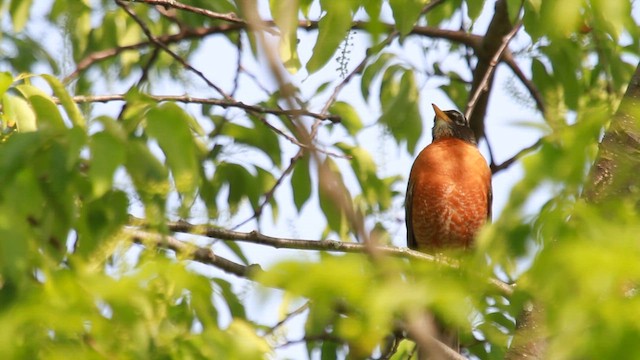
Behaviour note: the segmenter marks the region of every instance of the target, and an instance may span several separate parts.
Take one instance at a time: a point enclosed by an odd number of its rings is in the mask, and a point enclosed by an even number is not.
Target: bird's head
[[[451,110],[443,111],[434,104],[432,104],[435,112],[434,125],[432,131],[433,139],[434,141],[446,138],[457,138],[474,145],[477,145],[476,139],[468,121],[463,114],[455,110]]]

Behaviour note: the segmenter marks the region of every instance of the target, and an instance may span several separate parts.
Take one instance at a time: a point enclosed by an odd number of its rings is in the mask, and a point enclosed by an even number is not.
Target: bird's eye
[[[453,120],[456,125],[462,126],[466,126],[467,124],[467,122],[463,114],[460,113],[456,111],[451,114],[450,113],[450,118]]]

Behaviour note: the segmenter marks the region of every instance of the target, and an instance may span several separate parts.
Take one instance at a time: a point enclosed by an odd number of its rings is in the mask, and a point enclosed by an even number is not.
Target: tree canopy
[[[591,359],[640,358],[639,240],[640,79],[640,14],[634,2],[619,0],[516,1],[410,0],[135,0],[9,0],[2,3],[0,75],[0,351],[6,358],[199,358],[228,359],[294,358],[417,359],[417,347],[434,358],[508,358]],[[517,167],[510,189],[499,189],[506,199],[471,251],[454,258],[406,250],[402,202],[409,170],[397,165],[416,155],[429,133],[429,102],[436,92],[468,116],[495,176]],[[492,104],[497,98],[503,109],[519,108],[536,118],[526,123],[514,116],[510,123],[540,136],[511,154],[494,153],[495,145],[511,137],[506,129],[493,139]],[[434,316],[460,331],[461,355],[433,338]],[[510,77],[510,85],[496,81],[497,71]]]

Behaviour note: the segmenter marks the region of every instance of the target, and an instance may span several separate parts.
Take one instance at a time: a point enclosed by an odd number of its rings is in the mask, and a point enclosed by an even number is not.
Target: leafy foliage
[[[640,282],[637,185],[629,188],[627,194],[596,205],[582,198],[600,140],[631,79],[640,54],[638,17],[627,0],[507,1],[510,19],[522,18],[523,29],[501,61],[508,63],[532,98],[539,96],[538,110],[546,132],[535,151],[519,160],[524,176],[510,189],[505,207],[479,237],[476,248],[457,257],[458,266],[439,255],[434,258],[408,253],[393,257],[371,245],[404,244],[401,218],[405,172],[394,159],[414,156],[425,134],[420,106],[437,86],[462,109],[470,95],[470,75],[490,36],[479,28],[496,14],[492,3],[480,1],[272,1],[257,4],[265,24],[246,24],[256,4],[248,1],[12,1],[1,9],[11,21],[2,22],[4,55],[0,77],[0,320],[0,353],[9,358],[66,358],[70,353],[85,358],[204,358],[249,359],[279,357],[280,348],[301,340],[310,356],[325,359],[387,356],[396,360],[415,357],[414,321],[431,316],[459,331],[466,356],[483,359],[505,358],[516,332],[515,320],[530,301],[543,309],[539,327],[548,341],[546,358],[640,358],[636,344],[640,334],[637,286]],[[282,229],[285,221],[302,237],[366,242],[358,254],[338,254],[335,243],[318,240],[319,254],[269,261],[253,248],[237,245],[241,241],[259,242],[258,233],[228,231],[237,223],[243,230]],[[342,54],[353,55],[344,80],[327,68],[346,36],[352,36]],[[218,270],[248,277],[252,286],[270,294],[259,300],[258,312],[238,279],[230,280]],[[311,248],[308,242],[276,238],[276,247]],[[285,326],[293,316],[305,319],[300,335]],[[290,303],[307,303],[306,310],[290,313]],[[273,300],[283,303],[277,320],[264,318],[276,313]],[[546,195],[543,206],[531,208],[542,192]],[[412,58],[417,44],[426,60]],[[495,276],[518,285],[514,289],[495,280]],[[264,271],[252,262],[275,263]],[[380,160],[380,153],[393,158],[391,166]],[[208,226],[187,227],[183,220]]]

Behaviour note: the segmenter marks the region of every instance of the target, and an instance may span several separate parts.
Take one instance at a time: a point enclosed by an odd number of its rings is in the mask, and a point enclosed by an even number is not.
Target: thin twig
[[[520,20],[515,25],[508,34],[504,37],[500,46],[491,59],[490,63],[479,84],[469,101],[467,107],[465,114],[466,119],[470,119],[480,95],[487,90],[488,83],[491,76],[495,70],[497,64],[510,41],[518,31],[522,25],[522,21]]]
[[[252,112],[286,116],[304,116],[322,120],[330,121],[333,123],[338,123],[342,120],[338,115],[321,114],[302,109],[280,109],[266,108],[261,106],[248,104],[232,99],[217,99],[193,97],[186,95],[145,95],[150,99],[159,102],[171,101],[185,103],[193,103],[218,106],[225,108],[233,107]],[[113,94],[109,95],[81,96],[73,96],[73,101],[77,103],[104,103],[114,101],[125,101],[125,95],[121,94]],[[59,102],[58,98],[53,98],[54,102]]]
[[[264,335],[268,335],[273,333],[276,330],[283,325],[288,321],[294,317],[301,314],[309,308],[309,302],[307,301],[301,306],[288,314],[284,316],[284,318],[277,323],[266,331]]]
[[[512,164],[523,156],[533,151],[542,145],[543,138],[539,138],[535,143],[527,147],[522,149],[512,157],[506,160],[500,164],[496,164],[492,163],[490,166],[493,174],[495,174],[507,168],[512,165]]]
[[[82,59],[77,63],[76,68],[73,72],[65,77],[63,81],[66,83],[77,77],[83,72],[94,64],[101,61],[111,58],[127,51],[139,50],[148,47],[153,44],[151,41],[142,41],[137,43],[100,50],[89,54]],[[179,33],[168,35],[162,35],[155,37],[158,41],[164,44],[171,44],[180,42],[184,40],[199,38],[203,38],[209,35],[216,34],[223,34],[228,32],[237,31],[243,28],[243,25],[233,24],[222,24],[220,25],[185,29]]]
[[[246,25],[245,21],[241,19],[234,13],[220,13],[197,7],[185,4],[180,2],[176,0],[136,0],[136,2],[141,3],[152,5],[165,6],[163,7],[173,8],[205,16],[211,19],[217,20],[221,20],[233,23]]]
[[[503,54],[502,61],[509,66],[516,76],[523,84],[525,86],[536,103],[537,109],[543,114],[545,113],[545,109],[544,102],[543,98],[535,84],[530,80],[526,76],[520,67],[515,60],[513,56],[512,52],[507,49]]]
[[[237,229],[246,224],[250,221],[254,219],[259,219],[263,212],[265,207],[271,200],[275,194],[275,192],[282,183],[287,176],[292,172],[298,160],[304,156],[304,149],[301,147],[296,154],[291,158],[289,166],[282,173],[271,188],[265,193],[262,201],[259,205],[254,211],[253,215],[231,228],[234,230]]]
[[[240,264],[214,254],[210,248],[197,246],[177,239],[175,237],[133,229],[127,229],[124,233],[128,236],[136,243],[144,245],[151,242],[156,246],[170,249],[191,259],[191,260],[216,267],[224,271],[239,277],[248,278],[257,273],[262,271],[261,267],[255,264],[247,266]]]
[[[446,360],[467,360],[466,358],[450,347],[433,336],[435,332],[435,325],[427,323],[431,317],[424,313],[420,313],[411,317],[411,320],[406,323],[404,327],[407,331],[409,335],[416,343],[419,349],[419,358],[422,359],[422,357]]]
[[[218,86],[211,81],[200,71],[191,65],[183,58],[170,49],[167,45],[158,40],[152,33],[146,24],[127,3],[122,0],[115,0],[116,4],[122,8],[138,25],[151,42],[159,47],[177,61],[184,67],[195,74],[207,84],[215,90],[226,99],[231,99],[231,97]]]

